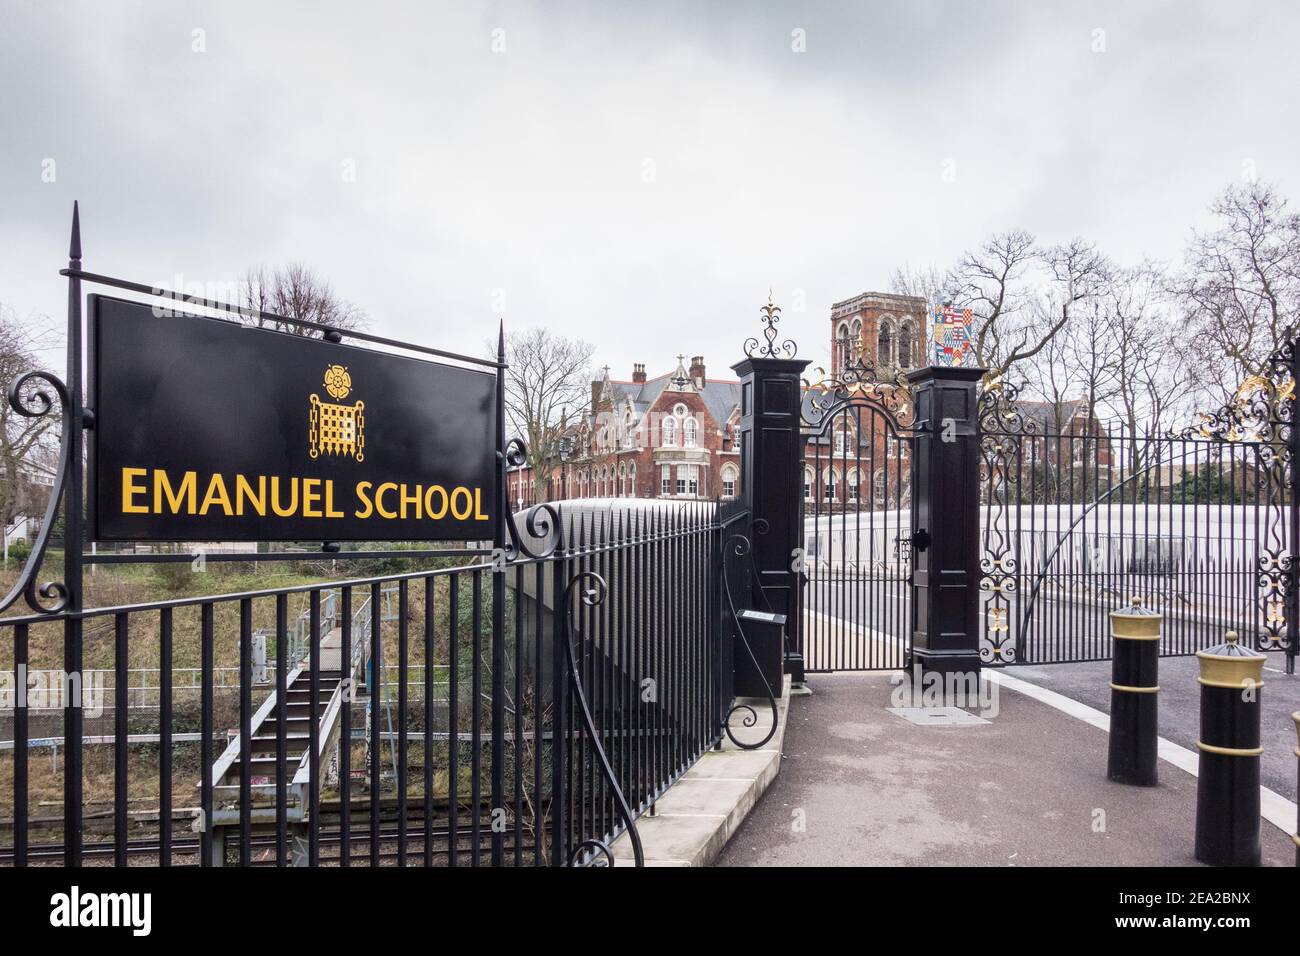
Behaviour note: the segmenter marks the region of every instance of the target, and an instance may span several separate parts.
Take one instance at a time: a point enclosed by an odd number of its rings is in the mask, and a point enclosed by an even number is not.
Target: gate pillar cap
[[[1196,652],[1200,667],[1199,683],[1207,686],[1237,688],[1262,685],[1262,669],[1267,657],[1262,654],[1253,653],[1241,645],[1236,631],[1229,631],[1225,636],[1225,643]]]
[[[933,378],[972,381],[977,381],[982,378],[988,373],[988,369],[982,367],[962,366],[937,366],[931,365],[905,372],[905,378],[911,383],[916,383]]]
[[[754,371],[801,372],[811,364],[811,360],[798,358],[775,358],[754,356],[746,358],[731,366],[732,370],[742,376]]]

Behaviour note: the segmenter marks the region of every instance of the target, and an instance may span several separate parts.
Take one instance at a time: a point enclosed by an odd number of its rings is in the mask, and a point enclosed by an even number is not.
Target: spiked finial
[[[82,258],[79,216],[79,205],[78,201],[74,200],[74,204],[69,252],[69,259],[78,261]]]

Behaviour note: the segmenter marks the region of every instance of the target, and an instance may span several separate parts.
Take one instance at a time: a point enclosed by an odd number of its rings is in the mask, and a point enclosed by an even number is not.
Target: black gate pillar
[[[908,374],[915,405],[915,449],[912,467],[912,506],[911,513],[913,564],[912,612],[913,646],[909,672],[955,672],[978,673],[980,667],[978,606],[979,562],[979,451],[977,385],[986,370],[979,368],[926,367]]]
[[[798,549],[802,548],[802,495],[803,444],[801,433],[801,375],[809,363],[799,359],[752,356],[731,367],[741,376],[740,422],[741,498],[752,511],[754,533],[753,552],[759,583],[773,611],[787,616],[785,670],[797,682],[803,682],[802,633],[802,570]]]

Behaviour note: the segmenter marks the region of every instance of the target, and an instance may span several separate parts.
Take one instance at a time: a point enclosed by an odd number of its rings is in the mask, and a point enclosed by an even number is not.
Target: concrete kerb
[[[711,865],[779,773],[790,698],[790,679],[787,674],[781,697],[777,701],[778,731],[761,750],[743,750],[724,737],[723,748],[706,752],[657,802],[654,815],[644,814],[636,821],[647,866],[703,867]],[[772,724],[767,699],[743,698],[737,702],[753,706],[759,718],[753,727],[740,726],[741,715],[734,718],[736,736],[741,739],[760,739]],[[633,855],[628,834],[622,834],[612,846],[616,866],[633,866]]]

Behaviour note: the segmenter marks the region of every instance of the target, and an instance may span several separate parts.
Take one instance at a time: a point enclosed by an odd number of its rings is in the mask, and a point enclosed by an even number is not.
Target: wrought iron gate
[[[803,591],[802,649],[805,671],[851,671],[905,668],[911,644],[911,520],[913,449],[911,396],[905,381],[876,381],[875,370],[857,358],[832,379],[805,385],[801,421],[804,446],[803,501],[803,566],[807,578]]]
[[[981,467],[980,482],[981,658],[986,664],[1043,663],[1107,659],[1111,653],[1107,613],[1134,595],[1165,614],[1161,654],[1186,655],[1218,641],[1231,629],[1260,651],[1285,651],[1287,672],[1294,672],[1297,626],[1294,551],[1297,519],[1292,466],[1295,347],[1291,342],[1270,359],[1268,374],[1247,378],[1228,405],[1180,431],[1164,432],[1096,420],[1077,404],[1018,401],[1016,387],[997,379],[986,383],[979,400]]]

